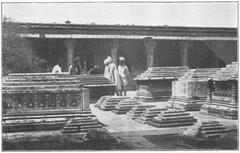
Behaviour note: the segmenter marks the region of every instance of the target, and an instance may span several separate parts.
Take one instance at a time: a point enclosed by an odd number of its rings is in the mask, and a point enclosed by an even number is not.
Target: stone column
[[[82,99],[82,109],[85,110],[89,110],[90,97],[89,90],[88,88],[82,88],[82,97],[81,95]]]
[[[208,92],[207,101],[210,102],[212,101],[212,97],[213,87],[213,82],[214,81],[210,80],[206,83],[208,83]]]
[[[67,70],[71,64],[72,65],[73,56],[74,54],[74,48],[76,41],[77,40],[72,39],[68,39],[64,41],[67,51]]]
[[[234,104],[234,106],[237,102],[237,95],[238,97],[237,93],[238,95],[237,90],[237,84],[234,80],[232,83],[232,97],[231,104]]]
[[[118,62],[117,64],[118,58],[118,54],[119,40],[115,39],[114,38],[111,42],[111,56],[113,61],[117,66]]]
[[[34,99],[33,97],[34,101],[34,108],[37,109],[38,107],[38,94],[36,92],[34,95]]]
[[[144,41],[145,48],[146,54],[146,59],[147,59],[146,63],[147,67],[153,67],[154,65],[154,52],[157,42],[151,38],[145,38]]]
[[[184,66],[188,66],[188,54],[189,42],[187,41],[181,41],[180,44],[181,58],[181,65]]]

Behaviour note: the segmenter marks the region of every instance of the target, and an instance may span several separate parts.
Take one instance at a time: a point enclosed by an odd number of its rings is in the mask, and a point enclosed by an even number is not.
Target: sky
[[[12,18],[14,21],[23,22],[48,23],[63,23],[67,20],[71,20],[71,23],[82,24],[88,24],[92,23],[99,24],[118,24],[125,25],[129,24],[140,25],[151,25],[156,26],[160,25],[177,26],[209,27],[237,27],[237,2],[215,2],[181,3],[109,3],[103,3],[97,2],[99,3],[4,3],[2,6],[2,13],[4,16]]]

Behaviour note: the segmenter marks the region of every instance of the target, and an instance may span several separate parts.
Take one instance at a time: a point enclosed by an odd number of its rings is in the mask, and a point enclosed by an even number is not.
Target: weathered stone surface
[[[61,133],[86,133],[91,130],[94,130],[103,129],[103,124],[98,121],[95,117],[75,117],[77,118],[73,118],[68,121],[64,126],[61,131],[63,132]]]
[[[43,88],[56,88],[59,90],[63,90],[67,88],[71,88],[75,89],[76,88],[85,87],[89,89],[90,95],[90,100],[92,101],[97,99],[104,95],[113,95],[114,93],[115,85],[113,84],[106,78],[101,75],[70,75],[66,73],[57,74],[47,73],[18,73],[14,74],[10,74],[9,76],[3,78],[3,91],[6,92],[10,90],[13,92],[16,91],[13,89],[22,89],[23,91],[30,92]]]
[[[213,75],[211,76],[210,81],[214,84],[211,86],[213,86],[210,90],[210,97],[207,102],[207,103],[202,106],[201,109],[201,113],[213,115],[225,118],[233,119],[237,119],[238,117],[238,90],[237,86],[238,82],[238,62],[232,62],[232,64],[225,66],[227,67],[222,68]]]
[[[141,123],[145,123],[144,124],[149,122],[149,120],[150,122],[152,118],[159,115],[162,111],[166,111],[168,109],[164,108],[152,107],[154,108],[149,108],[144,111],[136,120],[137,121]]]
[[[127,116],[131,118],[131,119],[135,119],[139,117],[147,108],[155,107],[155,105],[140,104],[142,105],[138,105],[133,107],[132,108],[128,113],[127,111]]]
[[[119,114],[125,114],[135,106],[140,105],[140,103],[135,99],[128,99],[121,101],[115,106],[115,110],[113,110],[114,113]]]
[[[6,114],[3,116],[3,120],[2,124],[3,130],[4,133],[15,132],[37,131],[43,131],[60,130],[68,120],[68,119],[76,117],[91,117],[95,116],[90,112],[92,111],[85,111],[74,109],[76,110],[68,110],[62,109],[64,110],[45,110],[19,113],[17,112]]]
[[[159,99],[166,99],[170,98],[171,94],[172,94],[172,90],[171,85],[172,87],[172,81],[176,79],[181,76],[189,70],[187,66],[181,66],[177,67],[150,67],[143,73],[137,76],[135,79],[137,81],[138,87],[138,91],[137,96],[141,96],[154,98]]]
[[[102,110],[106,111],[115,110],[115,106],[121,101],[126,99],[130,99],[130,97],[122,96],[105,96],[101,97],[95,106]]]
[[[176,81],[172,81],[172,97],[168,100],[169,104],[168,107],[173,108],[182,109],[188,111],[199,111],[201,107],[206,101],[208,94],[208,86],[207,82],[209,77],[215,73],[220,68],[204,68],[202,69],[192,69],[187,72]]]
[[[192,116],[188,113],[184,111],[174,111],[170,110],[172,111],[166,111],[160,112],[162,113],[157,116],[152,118],[150,122],[147,124],[157,127],[169,127],[186,126],[193,125],[193,124],[198,121]]]
[[[194,126],[189,128],[183,132],[183,135],[193,137],[197,139],[204,140],[214,140],[222,138],[224,135],[230,132],[230,130],[228,129],[219,122],[217,121],[204,121],[200,123],[202,124],[198,124]]]

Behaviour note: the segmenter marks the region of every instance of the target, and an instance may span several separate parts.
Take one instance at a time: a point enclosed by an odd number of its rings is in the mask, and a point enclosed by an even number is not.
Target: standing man
[[[125,95],[126,97],[127,89],[129,82],[130,75],[129,70],[125,62],[125,58],[123,57],[119,57],[119,62],[118,71],[120,76],[121,82],[121,91],[120,95],[122,95],[123,93],[121,92],[124,92],[124,97]]]
[[[119,74],[116,66],[113,62],[111,57],[108,56],[107,60],[106,58],[106,63],[108,64],[108,68],[106,69],[108,69],[110,81],[112,81],[116,86],[116,91],[115,89],[116,95],[120,95],[121,89],[121,83]]]
[[[108,64],[107,61],[107,57],[104,61],[105,68],[104,71],[104,77],[108,78],[110,81],[109,70]]]

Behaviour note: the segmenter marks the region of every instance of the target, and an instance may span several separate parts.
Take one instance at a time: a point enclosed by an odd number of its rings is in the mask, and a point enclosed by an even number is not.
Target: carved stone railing
[[[111,83],[108,79],[101,75],[70,75],[66,73],[57,74],[47,73],[16,73],[14,74],[10,74],[6,77],[3,78],[3,84],[4,88],[9,90],[12,89],[19,89],[17,90],[26,89],[32,87],[36,87],[36,90],[40,92],[41,91],[40,89],[44,87],[44,89],[53,88],[55,85],[55,90],[62,89],[75,88],[81,86],[89,89],[89,93],[88,93],[92,101],[93,101],[104,95],[113,95],[114,91],[115,85]],[[29,92],[33,92],[32,89],[29,89]],[[63,87],[61,86],[66,85]],[[63,91],[66,92],[68,91]]]
[[[79,88],[75,87],[76,88],[70,87],[70,88],[66,86],[60,88],[59,86],[55,85],[56,86],[46,87],[42,87],[38,86],[32,87],[3,87],[2,97],[3,111],[4,113],[13,112],[23,112],[37,110],[60,109],[71,109],[88,110],[89,108],[89,96],[88,89],[80,87]]]
[[[209,114],[222,117],[225,118],[233,119],[237,119],[238,117],[238,86],[237,88],[238,82],[238,63],[236,62],[232,62],[232,63],[223,68],[222,68],[218,71],[212,76],[211,77],[208,82],[212,84],[212,88],[209,88],[208,97],[207,103],[202,106],[201,109],[201,113]]]
[[[114,85],[107,79],[100,75],[70,75],[65,73],[61,74],[43,73],[20,73],[18,74],[11,74],[6,77],[3,77],[2,99],[3,111],[4,113],[15,112],[23,112],[37,110],[62,109],[74,109],[85,110],[89,109],[90,96],[94,96],[96,94],[100,96],[113,93],[115,85]],[[95,92],[102,91],[100,94]]]

